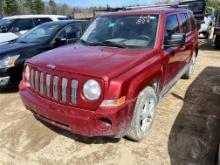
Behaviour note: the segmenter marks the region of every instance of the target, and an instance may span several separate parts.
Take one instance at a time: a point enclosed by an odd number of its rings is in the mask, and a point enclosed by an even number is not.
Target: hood
[[[128,49],[118,48],[87,46],[77,44],[76,46],[71,45],[59,48],[43,53],[28,60],[28,62],[37,66],[46,67],[50,64],[57,66],[55,69],[60,71],[76,73],[91,76],[100,77],[104,79],[113,77],[122,73],[129,69],[130,67],[134,67],[137,63],[144,62],[147,54],[150,55],[154,55],[155,49]]]
[[[10,41],[16,40],[19,36],[13,33],[0,33],[0,44],[9,42]]]
[[[38,44],[34,43],[10,43],[8,44],[0,45],[0,54],[13,53],[11,52],[20,53],[17,51],[24,49],[28,49],[26,48],[32,47]]]

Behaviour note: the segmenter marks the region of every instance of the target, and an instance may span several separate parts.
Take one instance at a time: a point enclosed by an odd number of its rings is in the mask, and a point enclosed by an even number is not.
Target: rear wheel
[[[131,123],[130,127],[127,133],[127,137],[135,141],[139,141],[143,140],[146,136],[148,134],[153,122],[155,115],[158,100],[154,89],[151,87],[147,87],[140,93],[136,102],[135,108]]]
[[[208,39],[210,35],[211,34],[207,31],[202,33],[204,37],[204,39]]]
[[[186,72],[183,76],[183,78],[188,79],[190,79],[195,69],[196,59],[196,52],[194,52],[191,59],[190,63]]]

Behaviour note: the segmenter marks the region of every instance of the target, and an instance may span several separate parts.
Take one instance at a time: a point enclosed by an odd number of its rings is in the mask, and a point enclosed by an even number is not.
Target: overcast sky
[[[76,7],[83,7],[100,6],[106,6],[107,4],[111,6],[112,7],[124,6],[128,5],[143,4],[150,4],[160,1],[158,0],[55,0],[56,3],[62,3],[60,4],[66,3],[68,5]],[[44,0],[47,1],[49,0]]]

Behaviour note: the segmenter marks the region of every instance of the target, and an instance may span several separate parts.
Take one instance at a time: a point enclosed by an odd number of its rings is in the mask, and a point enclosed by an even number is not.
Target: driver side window
[[[65,40],[63,39],[65,39],[67,43],[71,43],[76,41],[81,33],[82,33],[82,30],[80,26],[78,25],[68,25],[70,26],[66,26],[60,33],[57,37],[57,38]]]
[[[167,42],[171,37],[172,34],[176,33],[180,33],[180,29],[178,19],[176,13],[175,15],[171,15],[167,16],[165,28],[164,39],[164,45],[165,45],[169,44]]]

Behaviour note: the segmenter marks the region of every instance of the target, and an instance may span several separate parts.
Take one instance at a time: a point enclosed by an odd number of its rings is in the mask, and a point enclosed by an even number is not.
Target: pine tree
[[[60,14],[65,15],[66,15],[66,13],[68,10],[68,6],[65,4],[63,4],[60,11]]]
[[[53,14],[57,14],[57,10],[55,1],[53,0],[49,0],[50,13]]]
[[[4,10],[7,15],[16,15],[18,11],[18,5],[16,0],[5,0],[5,3]]]
[[[34,11],[36,14],[40,14],[43,13],[44,9],[44,2],[43,4],[42,0],[33,0],[33,5]]]
[[[34,10],[34,5],[32,0],[25,0],[25,4],[24,2],[25,7],[27,7],[30,11]]]
[[[4,1],[2,0],[0,0],[0,16],[1,18],[4,14],[4,10],[3,8],[4,4]]]

